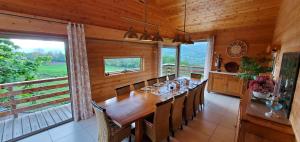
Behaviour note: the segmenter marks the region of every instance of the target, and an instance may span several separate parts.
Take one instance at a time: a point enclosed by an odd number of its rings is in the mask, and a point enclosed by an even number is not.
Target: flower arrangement
[[[275,83],[273,79],[272,79],[268,76],[257,76],[255,80],[251,80],[249,84],[249,88],[253,91],[258,92],[264,94],[272,93],[274,90]]]

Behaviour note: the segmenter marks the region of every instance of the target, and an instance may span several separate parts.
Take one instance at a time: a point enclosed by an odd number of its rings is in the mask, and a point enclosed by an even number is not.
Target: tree
[[[48,56],[40,56],[33,59],[28,59],[28,58],[23,52],[19,52],[17,49],[21,48],[12,42],[7,39],[1,38],[0,39],[0,83],[5,83],[19,81],[25,81],[34,79],[36,77],[35,74],[37,70],[40,65],[46,62],[50,62],[52,57]]]

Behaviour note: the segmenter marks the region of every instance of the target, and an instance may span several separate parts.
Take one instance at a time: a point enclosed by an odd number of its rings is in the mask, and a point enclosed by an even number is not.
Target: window
[[[161,49],[161,76],[169,75],[172,74],[176,74],[177,56],[177,51],[176,47],[164,47],[162,48]]]
[[[123,58],[106,58],[104,59],[105,71],[105,76],[109,76],[119,74],[133,72],[137,72],[142,70],[142,58],[138,57],[127,57]]]
[[[202,41],[200,42],[195,42],[194,44],[190,45],[182,44],[180,47],[180,55],[179,72],[179,76],[182,77],[188,77],[192,74],[190,73],[204,74],[204,69],[206,57],[207,56],[208,42],[206,41]]]

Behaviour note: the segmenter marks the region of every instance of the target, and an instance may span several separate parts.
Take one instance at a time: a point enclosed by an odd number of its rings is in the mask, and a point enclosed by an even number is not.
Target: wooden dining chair
[[[120,142],[127,137],[129,137],[129,141],[131,141],[131,127],[130,125],[126,127],[119,127],[114,123],[110,119],[107,115],[105,109],[99,106],[93,101],[92,104],[96,115],[98,130],[98,142]]]
[[[145,133],[152,141],[153,142],[159,142],[163,140],[165,140],[169,141],[169,124],[170,112],[172,104],[173,98],[172,98],[165,101],[157,103],[154,115],[151,116],[153,117],[149,117],[144,120],[145,124]]]
[[[120,87],[114,90],[116,90],[116,95],[118,96],[126,94],[129,94],[130,92],[130,85],[128,85]]]
[[[157,83],[157,78],[155,78],[147,80],[148,86],[153,86],[153,84]]]
[[[184,111],[183,116],[184,114],[185,125],[188,125],[188,121],[193,119],[194,114],[193,116],[193,114],[194,110],[193,112],[194,106],[193,107],[194,101],[194,97],[196,92],[196,88],[192,88],[194,89],[189,89],[189,91],[186,97],[186,99],[184,105]]]
[[[140,81],[142,82],[138,82],[134,84],[133,85],[134,89],[137,89],[135,90],[140,89],[144,87],[145,87],[145,81]]]
[[[202,88],[202,84],[200,84],[198,85],[197,86],[195,89],[197,90],[195,90],[194,101],[193,105],[194,107],[193,112],[194,110],[194,116],[196,116],[196,115],[200,110],[199,111],[200,106],[199,108],[200,104],[201,94]]]
[[[163,77],[159,77],[158,80],[160,82],[165,82],[167,80],[167,76],[161,76]]]
[[[206,80],[202,82],[202,86],[200,98],[200,105],[202,109],[204,108],[204,104],[205,102],[204,98],[205,94],[205,88],[208,80]]]
[[[187,92],[185,92],[181,94],[174,97],[174,102],[173,100],[171,111],[170,124],[170,128],[173,138],[174,136],[175,131],[179,129],[180,128],[182,129],[183,128],[182,125],[182,119],[183,121],[182,117],[184,105],[184,103],[186,96]]]
[[[170,80],[174,80],[176,77],[176,75],[174,74],[170,75],[168,75],[168,79]]]
[[[191,73],[191,78],[196,79],[201,79],[202,75],[200,74],[195,73]]]

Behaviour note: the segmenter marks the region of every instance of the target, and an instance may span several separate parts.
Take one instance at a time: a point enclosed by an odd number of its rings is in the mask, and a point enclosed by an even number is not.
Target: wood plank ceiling
[[[266,25],[275,25],[277,17],[282,0],[187,0],[187,32],[197,32],[210,31],[222,29],[251,26]],[[157,3],[167,15],[168,20],[179,29],[183,29],[184,11],[184,0],[164,0]]]
[[[136,28],[138,32],[142,32],[145,25],[127,20],[123,17],[127,17],[138,20],[143,21],[144,17],[144,5],[138,0],[0,0],[0,9],[29,14],[48,17],[95,25],[124,30],[128,29],[130,25]],[[276,21],[280,5],[282,0],[187,0],[187,32],[198,32],[209,31],[239,27],[266,25],[274,25]],[[163,35],[167,36],[171,36],[175,33],[175,28],[183,29],[184,9],[184,0],[152,0],[149,7],[148,22],[155,24],[160,25],[160,30]],[[149,27],[151,32],[158,30],[154,27]]]

